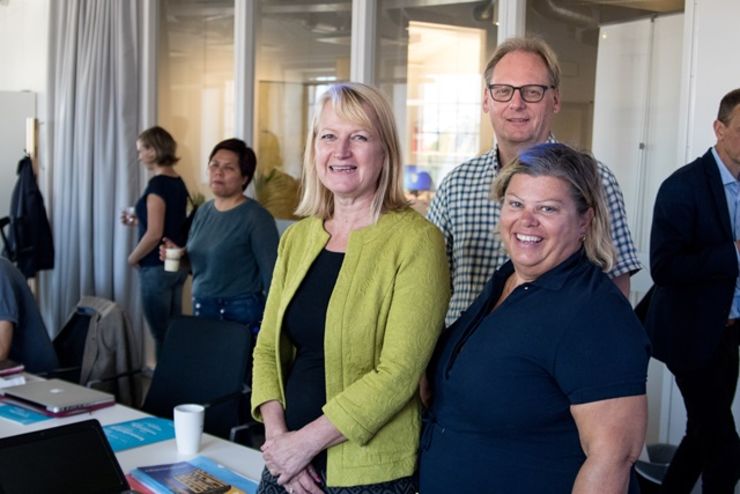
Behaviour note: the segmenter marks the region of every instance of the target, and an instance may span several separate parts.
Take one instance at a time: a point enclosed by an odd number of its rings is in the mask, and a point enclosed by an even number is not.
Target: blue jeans
[[[246,326],[255,334],[258,332],[264,309],[264,298],[262,294],[255,293],[247,295],[232,297],[200,297],[194,296],[192,300],[193,304],[193,311],[195,316],[210,319],[226,320],[240,323]]]
[[[140,286],[144,315],[156,344],[156,353],[158,358],[168,328],[170,317],[182,314],[182,298],[183,286],[187,276],[187,272],[183,270],[176,272],[169,272],[164,270],[163,266],[145,266],[139,268]]]

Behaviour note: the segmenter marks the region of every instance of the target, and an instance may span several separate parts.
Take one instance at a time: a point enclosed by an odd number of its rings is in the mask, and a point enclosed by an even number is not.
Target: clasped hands
[[[300,430],[280,433],[270,436],[261,448],[266,467],[271,474],[276,477],[279,484],[285,487],[289,494],[323,494],[321,478],[310,463],[313,458],[321,451],[312,446],[312,442],[305,438]]]

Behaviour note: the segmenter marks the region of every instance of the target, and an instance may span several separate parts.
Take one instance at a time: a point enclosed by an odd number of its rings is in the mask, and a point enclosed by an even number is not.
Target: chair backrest
[[[161,417],[172,418],[174,406],[185,403],[210,403],[230,395],[235,396],[243,389],[251,361],[252,345],[252,335],[246,326],[231,321],[212,320],[190,316],[179,316],[172,319],[152,379],[151,385],[142,407],[144,411]],[[206,408],[204,431],[223,437],[228,437],[229,429],[246,419],[246,400],[239,398],[224,401]]]
[[[60,367],[64,369],[69,369],[67,374],[66,380],[79,383],[82,362],[90,321],[91,315],[77,309],[53,341],[53,346],[58,358]]]

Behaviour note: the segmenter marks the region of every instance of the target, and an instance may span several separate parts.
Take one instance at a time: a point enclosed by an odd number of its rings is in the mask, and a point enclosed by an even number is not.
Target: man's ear
[[[560,99],[559,88],[555,88],[551,91],[553,91],[553,113],[557,113],[559,112],[561,107],[560,103]]]
[[[720,141],[724,135],[724,133],[726,129],[726,127],[724,123],[717,119],[713,121],[713,127],[715,135],[717,141]]]
[[[488,114],[491,110],[491,106],[493,102],[491,101],[490,96],[486,83],[484,83],[483,91],[482,104],[483,112]]]

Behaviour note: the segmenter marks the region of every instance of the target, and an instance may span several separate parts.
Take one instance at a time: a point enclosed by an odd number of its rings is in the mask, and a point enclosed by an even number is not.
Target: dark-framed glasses
[[[488,84],[489,94],[494,101],[501,102],[509,102],[513,97],[515,91],[518,90],[522,99],[526,102],[531,103],[536,103],[542,100],[547,90],[556,88],[552,85],[549,86],[545,85],[531,84],[520,86],[514,86],[506,84]]]

